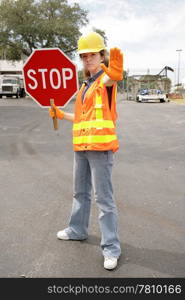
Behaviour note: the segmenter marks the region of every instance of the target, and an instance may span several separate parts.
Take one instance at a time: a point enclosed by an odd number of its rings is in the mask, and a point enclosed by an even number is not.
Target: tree
[[[80,27],[86,25],[88,22],[87,15],[87,11],[83,9],[75,2],[72,6],[68,5],[67,0],[1,0],[0,5],[0,56],[6,56],[7,59],[20,59],[22,55],[29,56],[34,49],[41,48],[58,47],[68,55],[72,58],[76,49],[77,41],[81,34]]]
[[[127,72],[125,71],[123,71],[123,80],[119,81],[118,82],[117,84],[118,88],[118,92],[122,93],[126,88],[127,76]]]
[[[78,80],[79,86],[80,88],[84,80],[83,70],[78,70]]]
[[[162,82],[164,87],[164,91],[167,93],[169,93],[170,92],[172,83],[170,78],[166,77],[164,77],[163,79],[162,77]]]

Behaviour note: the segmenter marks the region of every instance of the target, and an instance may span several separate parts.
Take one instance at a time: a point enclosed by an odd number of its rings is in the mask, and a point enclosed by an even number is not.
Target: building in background
[[[24,62],[22,60],[20,61],[14,61],[4,60],[0,60],[0,75],[10,75],[8,74],[13,75],[13,74],[16,75],[22,75],[22,71]]]

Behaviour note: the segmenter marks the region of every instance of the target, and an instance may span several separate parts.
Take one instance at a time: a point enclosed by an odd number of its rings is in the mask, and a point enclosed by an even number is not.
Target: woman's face
[[[92,75],[96,74],[100,69],[101,71],[100,63],[102,63],[102,57],[99,52],[95,53],[96,52],[90,52],[92,53],[87,53],[81,54],[81,58],[83,63],[84,68],[88,71],[89,71],[91,75]]]

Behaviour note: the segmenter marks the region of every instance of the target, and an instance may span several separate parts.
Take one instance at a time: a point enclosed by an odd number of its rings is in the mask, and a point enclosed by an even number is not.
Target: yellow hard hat
[[[89,33],[81,36],[78,41],[78,50],[77,50],[79,54],[93,52],[98,52],[104,49],[105,49],[105,47],[104,40],[102,36],[96,32],[91,32]]]

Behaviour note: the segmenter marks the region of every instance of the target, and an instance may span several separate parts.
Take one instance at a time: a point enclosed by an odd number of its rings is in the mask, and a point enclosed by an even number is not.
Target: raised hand
[[[110,51],[109,66],[107,67],[103,64],[101,64],[101,67],[104,71],[109,77],[109,78],[113,80],[118,81],[123,79],[123,54],[120,49],[115,47],[116,48],[111,48]]]

